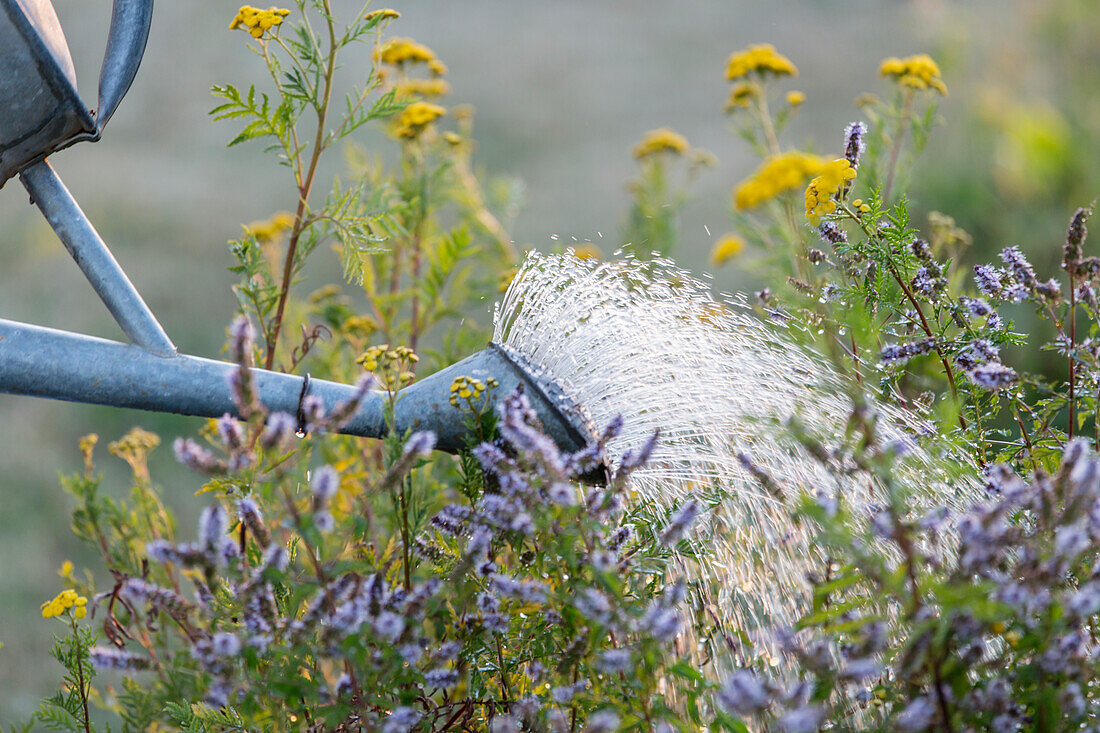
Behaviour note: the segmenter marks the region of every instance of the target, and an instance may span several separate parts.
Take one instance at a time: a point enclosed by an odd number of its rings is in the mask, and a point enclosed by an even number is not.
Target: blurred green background
[[[860,92],[888,92],[876,71],[883,56],[928,52],[940,62],[951,95],[940,106],[946,126],[936,129],[910,192],[918,214],[936,209],[950,214],[976,238],[968,260],[987,261],[1003,246],[1019,244],[1048,275],[1054,273],[1066,224],[1074,209],[1100,193],[1095,165],[1100,151],[1099,13],[1090,0],[1025,1],[681,0],[675,3],[628,0],[531,2],[420,0],[393,4],[404,15],[389,31],[427,44],[450,66],[450,104],[471,103],[476,109],[477,163],[491,175],[515,176],[525,184],[527,201],[513,228],[517,244],[546,250],[588,239],[612,254],[630,202],[625,182],[636,174],[630,147],[649,129],[668,125],[717,156],[719,166],[702,174],[682,215],[680,263],[702,273],[712,243],[729,229],[729,192],[757,163],[728,128],[722,109],[729,88],[722,75],[727,55],[751,43],[770,42],[795,62],[802,74],[779,88],[804,90],[808,100],[784,137],[784,145],[840,153],[842,127],[858,116],[851,102]],[[99,144],[78,146],[54,157],[54,165],[183,353],[217,357],[234,307],[226,243],[245,224],[295,204],[285,172],[255,146],[223,147],[236,128],[209,121],[211,83],[257,81],[262,69],[240,33],[226,30],[238,4],[221,0],[158,4],[142,71]],[[53,628],[39,617],[39,604],[62,588],[56,570],[66,558],[97,570],[68,533],[68,503],[58,487],[58,475],[81,469],[76,439],[93,430],[102,437],[97,453],[106,491],[122,495],[128,486],[125,465],[106,455],[106,445],[135,424],[159,432],[166,443],[153,454],[152,473],[185,524],[193,521],[198,481],[173,463],[169,443],[198,429],[198,421],[0,395],[0,722],[27,716],[59,681],[61,668],[46,655]],[[115,338],[121,334],[15,180],[0,190],[0,316]],[[86,100],[92,105],[110,10],[109,0],[56,0]],[[752,252],[714,274],[718,290],[753,289]],[[345,57],[345,76],[364,75],[370,58],[366,49]],[[313,263],[329,278],[338,278],[338,256],[320,252]],[[376,131],[360,139],[369,151],[393,150]],[[352,13],[359,5],[336,0],[337,12]],[[325,172],[330,178],[341,171],[338,160]]]

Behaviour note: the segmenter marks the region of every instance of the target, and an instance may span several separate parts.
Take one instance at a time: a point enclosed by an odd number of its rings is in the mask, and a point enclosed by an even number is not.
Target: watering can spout
[[[0,319],[0,392],[203,417],[237,414],[228,377],[239,368],[236,364],[184,355],[156,356],[138,346]],[[409,430],[430,430],[437,435],[436,449],[454,453],[466,447],[467,415],[450,404],[450,387],[455,377],[496,378],[502,396],[522,385],[546,432],[565,451],[582,449],[592,435],[579,410],[554,384],[542,382],[502,347],[491,343],[487,348],[400,391],[395,407],[395,428],[399,433]],[[303,377],[259,369],[251,370],[259,398],[268,410],[296,414],[303,394]],[[383,394],[371,393],[362,401],[359,410],[339,431],[345,434],[376,438],[387,435]],[[327,412],[356,395],[355,386],[315,379],[308,382],[308,393],[322,400]]]

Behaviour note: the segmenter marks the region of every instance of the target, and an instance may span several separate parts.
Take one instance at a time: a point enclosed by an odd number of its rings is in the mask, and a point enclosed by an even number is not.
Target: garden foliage
[[[68,730],[646,730],[1067,730],[1100,725],[1095,685],[1100,525],[1100,303],[1100,259],[1086,252],[1087,207],[1071,215],[1059,277],[1039,276],[1017,247],[1004,248],[999,263],[964,263],[971,238],[943,213],[913,222],[905,199],[913,163],[937,122],[935,101],[948,87],[928,56],[885,59],[880,70],[890,98],[866,97],[830,156],[784,147],[780,137],[807,97],[775,88],[798,74],[794,62],[765,44],[732,54],[727,65],[730,125],[762,157],[758,169],[732,189],[732,230],[711,253],[716,266],[758,251],[769,283],[755,294],[759,313],[832,362],[850,383],[853,407],[846,435],[822,440],[789,429],[830,472],[877,483],[887,500],[864,515],[812,486],[788,487],[790,522],[811,525],[828,560],[811,578],[814,591],[796,628],[775,630],[786,659],[757,658],[743,631],[722,627],[730,655],[705,658],[685,645],[699,611],[685,601],[691,530],[704,505],[690,501],[673,514],[639,511],[629,475],[648,460],[646,449],[626,455],[598,487],[579,481],[600,465],[621,421],[579,452],[564,453],[543,433],[523,393],[500,394],[496,383],[460,376],[451,389],[471,428],[468,449],[456,458],[434,454],[432,433],[397,434],[371,444],[335,435],[370,389],[383,392],[390,420],[400,389],[418,379],[422,352],[433,369],[481,346],[488,334],[470,308],[507,284],[517,256],[507,228],[520,199],[514,182],[484,183],[472,164],[472,111],[448,106],[447,67],[422,43],[384,35],[399,13],[365,9],[342,27],[327,0],[300,0],[292,10],[242,8],[231,27],[249,33],[265,83],[215,86],[215,118],[242,124],[229,145],[260,141],[288,173],[288,211],[249,225],[230,247],[240,310],[228,333],[237,410],[173,445],[205,505],[197,528],[178,527],[147,467],[160,438],[136,428],[109,448],[132,468],[132,492],[124,502],[102,493],[90,436],[81,444],[86,470],[63,481],[74,502],[72,531],[99,551],[104,572],[90,573],[43,606],[43,617],[63,623],[54,654],[65,670],[60,692],[43,702],[35,723]],[[623,237],[641,257],[674,251],[680,210],[694,175],[713,158],[670,129],[650,132],[633,151],[640,168]],[[882,440],[876,429],[878,399],[899,404],[928,422],[926,441],[948,472],[983,485],[979,502],[964,511],[916,511],[898,471],[907,444]],[[252,386],[256,365],[358,383],[357,397],[329,412],[307,397],[297,415],[268,412]],[[343,100],[335,99],[341,52],[356,43],[372,44],[374,64]],[[339,253],[347,282],[301,293],[309,259],[330,245]],[[1043,349],[1065,366],[1061,377],[1031,375],[1011,366],[1011,348]],[[388,163],[351,142],[365,124],[384,127],[395,149]],[[335,151],[348,152],[349,174],[318,192],[318,162]],[[1026,305],[1050,326],[1047,335],[1018,332],[1012,314]]]

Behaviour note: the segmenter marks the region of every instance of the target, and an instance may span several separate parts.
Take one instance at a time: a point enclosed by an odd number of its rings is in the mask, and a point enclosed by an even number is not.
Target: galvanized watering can
[[[237,365],[180,354],[47,160],[46,156],[82,140],[96,141],[134,79],[146,45],[152,14],[152,0],[115,0],[100,82],[98,110],[90,111],[78,96],[74,69],[65,38],[49,0],[0,0],[0,187],[16,174],[131,342],[127,344],[0,319],[0,392],[206,417],[236,412],[227,379]],[[555,384],[536,378],[535,370],[501,347],[493,345],[404,389],[396,407],[396,429],[429,429],[437,433],[437,448],[453,452],[464,446],[465,420],[461,412],[449,404],[450,384],[457,375],[497,379],[503,395],[522,385],[550,436],[565,450],[579,450],[590,436],[580,410]],[[270,410],[294,413],[307,389],[330,409],[356,392],[348,385],[257,369],[253,374],[260,398]],[[386,432],[381,395],[371,395],[341,432],[379,438]]]

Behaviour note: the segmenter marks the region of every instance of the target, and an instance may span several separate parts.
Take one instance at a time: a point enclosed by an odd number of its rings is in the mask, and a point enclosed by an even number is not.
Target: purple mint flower
[[[128,671],[145,669],[149,667],[149,661],[145,658],[132,653],[110,647],[96,646],[88,650],[91,663],[96,668],[102,670],[117,670]]]
[[[741,716],[751,715],[764,709],[771,703],[768,691],[756,674],[748,670],[743,669],[735,672],[728,678],[716,694],[716,700],[721,708],[730,713]]]
[[[591,714],[588,719],[586,729],[586,733],[613,733],[618,730],[620,721],[618,714],[614,710],[608,709],[604,709]]]
[[[867,126],[861,121],[856,121],[849,124],[845,129],[844,135],[845,141],[845,151],[844,155],[853,169],[858,169],[859,161],[864,149],[864,139],[867,132]]]
[[[422,717],[421,713],[413,708],[402,706],[393,710],[385,720],[382,726],[382,733],[406,733],[419,722]]]
[[[991,362],[979,366],[969,371],[968,375],[972,381],[980,387],[991,390],[996,390],[1010,386],[1018,381],[1019,376],[1013,369],[996,362]]]
[[[315,510],[325,507],[338,490],[340,481],[339,474],[333,467],[326,465],[317,470],[311,477],[311,488]]]
[[[847,242],[847,235],[845,231],[834,222],[828,221],[822,223],[818,229],[819,236],[824,240],[832,244],[839,244]]]
[[[372,625],[375,633],[380,637],[391,643],[395,642],[401,635],[405,628],[405,620],[401,615],[388,611],[383,611],[374,620]]]
[[[597,662],[597,669],[606,674],[614,674],[626,672],[632,668],[632,655],[629,649],[609,649],[602,654]]]
[[[251,362],[254,338],[254,330],[250,321],[244,315],[238,315],[229,327],[230,345],[230,351],[233,358],[237,363]]]
[[[971,316],[975,318],[986,317],[990,315],[994,312],[991,306],[983,298],[971,298],[964,296],[960,298],[961,304],[966,307]]]
[[[295,417],[285,412],[275,412],[268,417],[265,429],[260,438],[261,446],[266,450],[283,450],[289,445],[297,430],[297,423]]]
[[[606,545],[609,551],[614,552],[618,552],[622,547],[630,538],[632,534],[632,529],[628,526],[621,526],[614,531],[608,539]]]
[[[235,452],[240,451],[243,447],[245,440],[244,430],[239,420],[228,413],[224,413],[222,417],[217,420],[217,431],[220,439],[231,452]]]
[[[422,458],[428,458],[436,445],[436,436],[434,432],[430,431],[420,431],[412,434],[406,443],[403,449],[404,456],[416,456]]]
[[[211,650],[213,654],[222,657],[235,657],[240,653],[241,647],[241,643],[236,634],[229,632],[217,632],[211,639]]]
[[[173,447],[177,460],[184,465],[200,473],[213,474],[224,473],[226,469],[225,463],[219,460],[209,451],[205,449],[192,439],[177,438],[173,443]]]
[[[672,546],[682,540],[701,512],[702,508],[697,500],[691,499],[686,502],[680,508],[670,519],[660,536],[660,543],[665,546]]]
[[[983,294],[996,300],[1003,298],[1004,289],[1001,281],[1002,279],[999,271],[991,266],[987,265],[974,265],[975,281],[978,288]]]
[[[786,733],[815,733],[819,730],[824,717],[824,711],[820,706],[812,705],[804,705],[788,711],[779,717],[777,722],[780,730]]]
[[[1015,279],[1022,285],[1030,289],[1037,285],[1035,272],[1031,265],[1018,247],[1006,247],[1000,254],[1002,261],[1010,268]]]
[[[936,720],[936,710],[932,701],[926,696],[917,696],[900,714],[896,720],[897,729],[906,733],[916,733],[928,730]]]
[[[213,551],[220,548],[221,539],[228,533],[228,518],[221,504],[214,504],[205,507],[200,516],[199,525],[199,542],[207,551]]]
[[[565,506],[572,506],[578,503],[577,491],[571,484],[564,482],[555,482],[546,491],[547,497],[552,503]]]
[[[425,673],[424,678],[426,687],[430,689],[442,689],[454,687],[458,683],[459,677],[458,672],[454,670],[445,668],[436,668]]]

